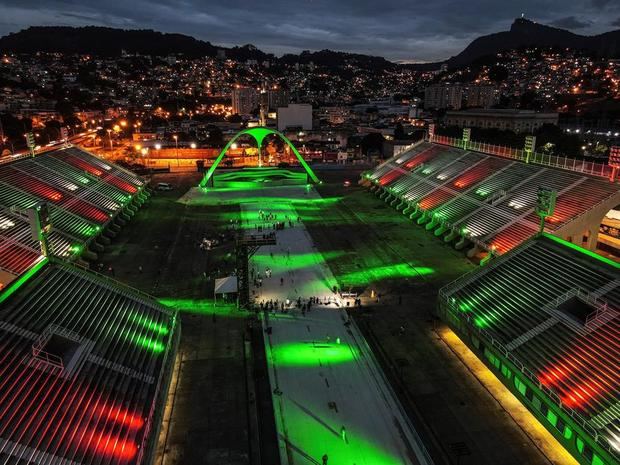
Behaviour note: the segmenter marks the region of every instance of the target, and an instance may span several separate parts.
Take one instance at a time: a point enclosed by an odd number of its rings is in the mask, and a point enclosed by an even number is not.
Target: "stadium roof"
[[[166,370],[170,369],[179,332],[175,315],[146,296],[106,278],[82,270],[74,266],[41,260],[19,280],[15,281],[0,294],[0,455],[1,463],[139,464],[149,453],[160,420],[156,417],[163,407],[160,403],[167,386]]]
[[[470,239],[502,253],[507,251],[538,232],[539,219],[534,210],[538,188],[543,187],[557,191],[558,196],[554,215],[547,218],[546,231],[552,233],[598,204],[614,197],[620,202],[618,185],[607,180],[573,171],[537,165],[451,147],[423,142],[412,149],[378,166],[368,177],[371,181],[385,189],[393,196],[418,207],[425,220],[456,229]]]
[[[440,291],[440,306],[488,339],[507,356],[523,366],[523,371],[557,403],[581,415],[592,430],[602,435],[616,455],[620,456],[620,347],[618,343],[620,333],[620,265],[612,261],[550,235],[546,234],[528,241],[499,258],[461,278]]]
[[[28,269],[40,256],[40,245],[31,239],[30,227],[25,210],[45,201],[50,205],[53,231],[49,239],[54,255],[64,258],[80,255],[86,244],[102,231],[113,218],[141,191],[145,184],[138,176],[75,147],[68,147],[42,154],[35,157],[25,157],[0,165],[0,273],[16,276]],[[5,278],[0,280],[0,286],[10,280]]]

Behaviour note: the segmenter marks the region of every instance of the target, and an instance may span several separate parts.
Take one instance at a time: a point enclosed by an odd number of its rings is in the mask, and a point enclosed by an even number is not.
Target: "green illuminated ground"
[[[368,234],[369,228],[365,227],[358,231],[355,226],[355,221],[360,221],[378,231],[386,231],[393,227],[393,212],[385,209],[370,212],[356,211],[355,201],[367,202],[366,194],[351,200],[341,194],[333,195],[326,185],[320,198],[301,186],[256,189],[211,188],[201,191],[197,190],[189,193],[186,197],[190,205],[207,205],[236,204],[241,197],[244,203],[251,203],[274,206],[279,205],[289,205],[295,211],[287,216],[294,219],[298,214],[313,235],[323,231],[334,239],[343,244],[343,248],[327,247],[322,249],[322,257],[335,275],[340,287],[345,289],[358,288],[364,289],[388,282],[405,283],[422,282],[435,272],[435,267],[429,264],[429,260],[422,260],[409,254],[405,244],[386,242],[386,247],[391,249],[389,254],[366,253],[367,245],[359,240],[361,235]],[[242,229],[254,229],[259,223],[257,213],[250,210],[244,210],[240,212],[221,213],[220,220],[228,221],[240,219]],[[303,266],[303,262],[312,257],[298,257],[291,263],[292,267]],[[349,247],[354,241],[359,247]],[[349,216],[344,218],[343,211]],[[282,210],[282,217],[287,213]],[[398,250],[404,246],[406,250]],[[410,260],[404,260],[408,255]]]
[[[287,184],[306,185],[307,181],[307,174],[304,172],[294,171],[278,168],[267,167],[263,168],[246,168],[238,170],[217,172],[213,175],[215,188],[248,189],[265,187],[267,185],[278,184],[283,185]]]
[[[351,363],[356,355],[356,349],[342,344],[338,344],[334,342],[320,342],[310,341],[308,342],[298,342],[279,345],[275,347],[272,352],[274,363],[285,366],[295,367],[312,366],[319,366],[323,364]]]
[[[424,420],[435,432],[442,447],[449,454],[451,443],[462,441],[467,444],[472,454],[467,460],[478,465],[520,465],[524,463],[545,463],[539,452],[467,371],[457,365],[452,356],[442,351],[432,334],[431,316],[439,286],[470,270],[472,266],[463,256],[386,206],[384,202],[357,188],[342,188],[342,179],[348,175],[320,173],[326,184],[318,188],[323,199],[304,196],[299,202],[294,200],[303,187],[294,194],[264,190],[246,190],[243,195],[255,202],[283,201],[293,203],[295,210],[303,219],[317,247],[311,254],[292,255],[291,263],[298,270],[310,266],[313,260],[323,256],[341,285],[347,281],[365,289],[364,304],[370,304],[370,289],[383,293],[380,307],[368,308],[354,317],[363,328],[367,327],[391,359],[392,366],[399,366],[406,389]],[[231,250],[214,251],[211,257],[198,252],[196,244],[214,225],[224,226],[239,217],[238,190],[220,190],[208,200],[195,201],[189,205],[164,202],[166,198],[174,198],[185,191],[179,186],[177,191],[154,198],[153,205],[139,212],[103,258],[105,265],[114,264],[118,278],[160,297],[164,304],[182,309],[184,367],[173,417],[174,425],[165,448],[174,452],[156,461],[164,465],[201,463],[207,457],[217,456],[218,465],[248,463],[246,397],[243,381],[245,374],[241,341],[248,322],[230,307],[212,307],[210,280],[201,277],[205,269],[224,273],[234,268],[234,261],[226,256]],[[297,463],[320,463],[321,453],[329,453],[329,465],[347,463],[348,457],[330,453],[342,441],[339,430],[342,423],[336,414],[316,418],[308,414],[331,399],[325,398],[320,403],[303,405],[292,410],[292,423],[314,437],[315,450],[305,462],[300,453]],[[325,362],[305,346],[305,351],[294,351],[287,369],[294,373],[318,366],[318,371],[339,370],[358,362],[345,360],[348,356],[323,354]],[[350,426],[347,433],[373,458],[372,464],[395,465],[403,462],[385,449],[384,443]],[[325,339],[325,331],[310,336],[306,335],[282,344]],[[359,391],[357,381],[341,389],[345,396]],[[156,179],[177,186],[181,182],[172,176]],[[186,185],[196,185],[199,180],[195,175]],[[255,217],[243,216],[247,226]],[[137,264],[145,266],[142,274],[137,271]],[[300,386],[309,382],[297,376]],[[405,327],[405,335],[399,336],[400,327]],[[403,305],[398,305],[398,296],[403,296]],[[271,433],[261,430],[263,439]],[[329,344],[336,344],[333,333]],[[276,458],[265,463],[278,463]]]
[[[158,301],[164,305],[184,313],[191,313],[201,315],[217,315],[227,317],[240,318],[248,316],[248,312],[238,309],[236,303],[226,303],[220,302],[214,303],[214,299],[181,299],[163,298]]]
[[[415,448],[410,429],[395,429],[394,418],[403,425],[402,415],[384,384],[373,375],[373,362],[360,346],[358,331],[343,324],[347,317],[342,308],[346,305],[332,290],[337,283],[326,263],[348,260],[343,250],[325,250],[317,252],[302,222],[297,222],[297,206],[304,206],[304,201],[285,201],[280,197],[277,201],[241,203],[242,214],[250,219],[249,224],[259,221],[252,215],[262,210],[277,216],[277,220],[296,219],[282,230],[276,231],[277,244],[260,248],[250,261],[251,267],[260,271],[269,268],[273,276],[263,276],[263,285],[252,289],[256,301],[307,299],[310,295],[328,303],[305,315],[298,309],[292,309],[286,314],[276,312],[264,316],[264,324],[274,329],[265,342],[270,370],[272,389],[284,393],[273,397],[282,453],[289,457],[289,463],[320,463],[323,454],[328,454],[332,463],[417,464],[416,459],[408,455],[408,447]],[[312,214],[323,215],[329,205],[337,205],[340,200],[319,202],[314,191],[307,194],[314,208]],[[399,265],[392,270],[384,269],[374,270],[379,279],[396,274],[420,274],[406,265]],[[355,396],[349,395],[354,385]],[[363,276],[353,276],[359,281]]]
[[[247,313],[236,310],[235,306],[223,303],[218,297],[217,306],[213,307],[213,279],[234,271],[234,247],[229,243],[209,252],[202,251],[197,247],[204,236],[226,233],[230,218],[238,216],[238,205],[197,206],[190,208],[177,202],[178,197],[199,182],[199,173],[176,175],[156,175],[152,182],[170,182],[175,188],[170,192],[156,192],[145,207],[141,208],[100,256],[104,271],[110,266],[114,267],[116,279],[156,296],[164,305],[180,310],[181,328],[180,357],[183,361],[178,385],[170,387],[176,393],[169,431],[165,443],[159,442],[156,463],[163,465],[193,465],[214,459],[220,465],[235,465],[249,462],[249,446],[247,440],[247,396],[244,382],[245,368],[243,339],[248,330]],[[129,315],[139,321],[140,332],[127,335],[128,340],[148,350],[158,351],[157,343],[167,330],[135,315]],[[269,448],[266,444],[262,450],[269,461]],[[265,431],[261,436],[269,439],[269,434]],[[167,419],[162,428],[166,433]]]
[[[465,443],[471,455],[459,459],[461,463],[481,465],[521,465],[525,463],[549,463],[540,451],[470,372],[456,361],[454,356],[435,336],[433,314],[439,288],[475,268],[465,257],[369,193],[356,188],[342,188],[342,178],[334,174],[332,180],[323,172],[324,185],[317,187],[322,196],[341,197],[341,201],[326,210],[326,223],[309,223],[309,229],[319,251],[342,250],[345,258],[329,263],[337,277],[365,271],[369,268],[401,263],[430,268],[434,271],[421,277],[385,277],[368,287],[363,298],[365,306],[374,302],[367,291],[374,289],[382,293],[380,304],[354,314],[354,318],[362,329],[376,354],[385,354],[387,361],[383,368],[395,385],[407,392],[407,398],[412,400],[419,415],[432,430],[440,447],[454,464],[457,460],[451,448],[455,442]]]

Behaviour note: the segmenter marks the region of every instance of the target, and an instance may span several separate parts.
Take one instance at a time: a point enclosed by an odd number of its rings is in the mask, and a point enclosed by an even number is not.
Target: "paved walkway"
[[[326,454],[328,465],[386,465],[430,463],[415,432],[409,423],[363,338],[344,310],[346,304],[333,293],[332,287],[336,282],[297,216],[292,206],[286,202],[273,201],[266,203],[242,203],[242,216],[252,233],[272,232],[268,225],[281,221],[286,223],[285,229],[276,231],[278,245],[261,247],[251,260],[255,282],[252,291],[256,302],[277,301],[277,311],[265,312],[264,325],[272,329],[266,340],[266,348],[270,371],[282,464],[322,464]],[[319,302],[305,312],[295,306],[297,299],[307,302],[311,296]],[[267,227],[261,231],[255,229],[261,221]],[[266,277],[267,267],[272,277]],[[282,302],[287,310],[282,312]]]

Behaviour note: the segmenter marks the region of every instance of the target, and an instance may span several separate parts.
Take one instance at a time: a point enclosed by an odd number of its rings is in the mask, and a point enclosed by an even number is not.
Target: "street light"
[[[176,135],[173,135],[173,139],[175,140],[175,149],[177,161],[177,166],[180,166],[179,160],[178,147],[178,135],[174,134]]]
[[[197,148],[197,146],[195,142],[193,142],[190,144],[190,148],[195,149]]]
[[[10,142],[8,137],[3,137],[2,140],[2,144],[3,148],[9,144],[10,143],[11,147],[11,154],[14,154],[14,146],[12,141]]]
[[[111,138],[111,134],[112,130],[111,129],[107,129],[108,134],[110,143],[110,150],[113,151],[113,143]]]

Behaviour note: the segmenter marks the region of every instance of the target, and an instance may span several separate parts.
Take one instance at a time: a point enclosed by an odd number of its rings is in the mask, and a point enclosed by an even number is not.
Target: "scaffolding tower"
[[[247,234],[243,231],[237,234],[236,243],[236,269],[237,267],[239,306],[241,308],[247,308],[250,302],[249,264],[249,260],[261,246],[274,245],[277,243],[275,234]]]

